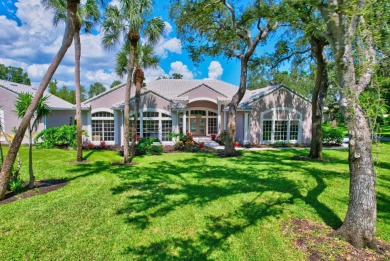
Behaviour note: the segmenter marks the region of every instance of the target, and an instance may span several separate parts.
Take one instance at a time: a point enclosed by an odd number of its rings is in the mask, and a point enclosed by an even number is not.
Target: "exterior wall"
[[[20,121],[16,115],[15,110],[15,103],[17,99],[17,95],[14,93],[9,91],[2,88],[0,88],[0,109],[4,111],[4,132],[7,134],[12,134],[13,127],[18,127],[20,122]]]
[[[202,85],[197,88],[183,94],[179,97],[188,97],[190,101],[194,99],[204,100],[204,98],[217,101],[217,99],[219,96],[223,96],[222,94],[218,93],[206,86]]]
[[[140,110],[153,109],[160,109],[165,110],[169,112],[170,110],[170,102],[152,93],[148,93],[146,94],[141,96],[140,103]],[[133,99],[130,103],[131,110],[134,111],[135,109],[135,102]]]
[[[209,101],[196,101],[189,103],[187,106],[189,110],[192,108],[206,108],[210,109],[217,110],[218,108],[217,104]]]
[[[46,117],[46,128],[59,127],[59,126],[68,125],[74,125],[75,123],[75,110],[53,110],[50,114],[50,115]]]
[[[244,141],[244,112],[237,111],[236,114],[236,140],[241,143],[245,142]]]
[[[292,109],[298,111],[302,113],[301,140],[302,143],[309,143],[311,139],[311,104],[297,95],[283,88],[282,88],[256,101],[252,105],[253,109],[249,116],[249,137],[251,143],[260,143],[261,131],[261,113],[267,110],[274,108],[280,107]],[[277,117],[282,116],[279,112]]]
[[[124,101],[125,93],[125,87],[122,87],[115,90],[90,102],[91,110],[99,108],[111,108],[113,105]],[[135,88],[132,88],[133,90],[132,89],[133,93]]]

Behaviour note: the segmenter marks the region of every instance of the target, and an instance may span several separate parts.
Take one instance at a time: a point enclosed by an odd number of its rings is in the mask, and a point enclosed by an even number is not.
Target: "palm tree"
[[[35,177],[33,173],[32,152],[32,134],[34,129],[36,131],[39,123],[43,117],[49,115],[51,111],[50,107],[47,104],[48,96],[43,96],[39,101],[38,106],[32,121],[28,126],[29,151],[29,188],[33,188],[34,186]],[[27,111],[33,99],[33,95],[29,93],[20,93],[15,105],[16,113],[19,118],[23,118]]]
[[[158,56],[154,55],[153,46],[148,44],[143,45],[141,44],[137,46],[135,58],[135,70],[133,74],[133,82],[136,86],[135,101],[135,112],[134,121],[132,125],[132,140],[136,141],[136,135],[140,102],[140,97],[144,79],[144,72],[142,68],[156,68],[159,64],[159,60]],[[127,66],[126,66],[129,55],[129,48],[128,44],[125,44],[120,52],[118,52],[116,59],[116,73],[122,78],[127,72]],[[135,151],[135,142],[132,142],[131,151]]]
[[[87,0],[84,4],[79,6],[77,14],[77,18],[75,21],[74,46],[75,50],[75,88],[76,110],[76,118],[75,116],[77,127],[76,126],[77,132],[76,136],[77,142],[77,155],[76,157],[79,162],[83,161],[82,146],[82,133],[81,110],[81,95],[80,72],[81,43],[80,38],[80,31],[82,30],[86,33],[90,33],[99,20],[100,16],[98,4],[97,4],[96,0]],[[53,23],[56,27],[60,22],[66,22],[67,17],[66,14],[66,0],[52,0],[47,2],[47,7],[54,11]]]
[[[122,37],[124,45],[128,40],[130,47],[130,54],[127,63],[127,78],[125,92],[124,125],[124,162],[125,164],[130,162],[129,151],[129,130],[130,124],[129,120],[130,110],[130,95],[132,84],[132,75],[134,71],[136,56],[136,51],[138,43],[141,37],[140,35],[142,31],[146,40],[151,44],[156,44],[160,38],[165,26],[163,20],[159,17],[148,20],[148,18],[151,14],[153,2],[152,0],[119,0],[119,8],[115,6],[111,6],[106,9],[106,18],[103,24],[103,30],[104,34],[102,42],[104,47],[109,49],[114,47],[119,43]],[[134,151],[132,151],[130,156],[134,156]],[[135,143],[134,138],[131,143]]]
[[[67,0],[67,11],[66,15],[67,17],[64,35],[61,46],[59,50],[48,68],[37,90],[35,95],[22,120],[18,128],[1,169],[0,176],[0,200],[3,200],[5,196],[6,190],[10,180],[12,168],[25,133],[43,95],[51,79],[73,40],[75,28],[75,22],[77,18],[77,10],[81,0]],[[43,4],[50,2],[50,0],[42,0]]]

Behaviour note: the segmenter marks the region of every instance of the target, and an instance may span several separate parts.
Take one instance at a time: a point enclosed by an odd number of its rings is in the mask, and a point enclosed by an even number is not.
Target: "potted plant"
[[[211,134],[211,139],[214,141],[216,138],[216,134]]]
[[[240,145],[240,144],[237,140],[234,144],[235,147],[239,147]]]

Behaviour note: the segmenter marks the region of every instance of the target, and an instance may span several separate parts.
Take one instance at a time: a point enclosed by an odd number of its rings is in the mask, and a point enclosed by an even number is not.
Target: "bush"
[[[19,177],[16,178],[11,180],[9,184],[9,189],[13,192],[17,194],[18,193],[22,191],[24,187],[24,183],[23,179],[22,179]]]
[[[160,142],[159,139],[155,138],[140,138],[136,146],[136,155],[146,155],[144,154],[153,155],[157,155],[162,153],[163,151],[163,149],[161,145],[153,145],[153,143],[158,142]]]
[[[344,137],[343,133],[343,129],[341,128],[325,126],[323,126],[323,143],[326,144],[331,144],[329,145],[335,144],[339,145],[342,144]]]
[[[59,147],[61,148],[66,147],[70,147],[75,148],[77,144],[76,143],[76,127],[74,124],[73,126],[63,125],[64,126],[51,128],[42,131],[34,138],[34,142],[38,144],[37,145],[37,147],[44,148],[50,148]],[[38,143],[37,142],[40,138],[43,142]],[[85,131],[83,134],[86,135]]]
[[[226,141],[227,132],[226,130],[222,132],[216,137],[215,141],[217,142],[221,145],[225,145]]]

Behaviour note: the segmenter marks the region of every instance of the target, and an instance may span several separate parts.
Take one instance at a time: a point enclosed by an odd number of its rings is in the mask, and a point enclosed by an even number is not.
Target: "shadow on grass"
[[[94,154],[95,151],[93,150],[89,151],[83,158],[85,160],[86,160],[93,154]]]
[[[127,223],[141,229],[147,229],[154,218],[163,217],[176,210],[189,205],[196,205],[203,207],[216,200],[223,198],[246,193],[255,193],[256,197],[252,201],[239,203],[233,212],[217,216],[206,216],[207,222],[207,228],[197,233],[194,238],[182,237],[175,237],[148,245],[126,248],[127,252],[139,257],[160,260],[207,259],[214,249],[227,247],[228,238],[263,220],[280,215],[283,211],[283,206],[287,204],[294,204],[294,200],[300,200],[314,209],[327,225],[336,228],[340,226],[342,221],[331,209],[317,199],[327,187],[323,177],[330,178],[340,177],[340,173],[307,167],[305,162],[295,162],[290,160],[276,151],[270,151],[265,154],[248,153],[239,158],[220,159],[206,154],[198,154],[186,159],[171,162],[165,161],[160,161],[152,165],[132,169],[130,174],[117,171],[119,177],[123,180],[122,184],[112,189],[113,194],[132,192],[123,208],[116,213],[124,216]],[[315,178],[316,186],[309,188],[306,196],[302,192],[302,184],[294,178],[294,169],[299,169],[300,175],[304,175],[308,179]],[[266,192],[276,192],[286,194],[288,198],[261,197]],[[235,163],[235,167],[212,164],[220,160]]]

